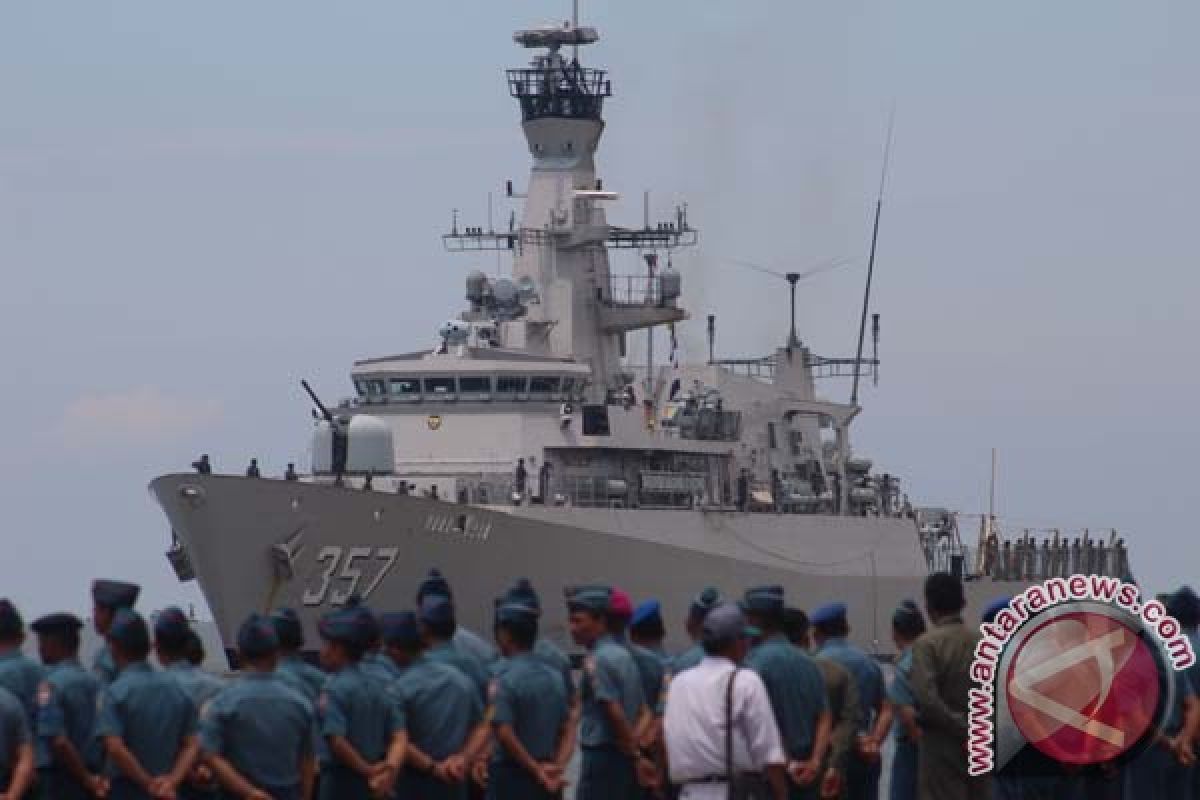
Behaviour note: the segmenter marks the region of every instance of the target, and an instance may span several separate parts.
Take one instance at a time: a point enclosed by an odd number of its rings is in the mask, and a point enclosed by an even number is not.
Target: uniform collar
[[[830,637],[825,640],[817,650],[818,654],[827,651],[825,650],[841,649],[846,647],[846,637]]]
[[[597,638],[590,649],[595,650],[606,644],[617,644],[617,641],[611,633],[606,633]]]
[[[762,639],[762,644],[771,643],[781,643],[789,645],[791,644],[790,642],[782,632],[773,632]]]
[[[120,670],[121,674],[137,672],[140,673],[149,673],[153,671],[147,660],[139,660],[126,665]]]
[[[942,627],[950,625],[963,625],[964,621],[960,613],[940,618],[935,624],[938,627]]]
[[[182,659],[172,662],[165,667],[166,671],[178,672],[191,671],[195,670],[197,668],[185,659]]]

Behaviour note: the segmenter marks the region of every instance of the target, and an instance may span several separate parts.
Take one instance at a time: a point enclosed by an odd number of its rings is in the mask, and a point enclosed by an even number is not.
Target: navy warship
[[[965,541],[958,514],[915,504],[899,476],[879,473],[850,443],[861,378],[877,375],[878,357],[862,355],[868,308],[864,303],[858,353],[852,358],[824,358],[809,351],[796,332],[794,299],[801,272],[785,273],[793,301],[792,328],[770,352],[748,358],[716,358],[714,317],[707,317],[708,360],[682,364],[674,346],[676,328],[689,320],[671,253],[699,241],[685,205],[666,219],[627,227],[609,223],[609,211],[621,198],[598,177],[595,158],[613,85],[606,71],[581,65],[579,51],[599,39],[594,28],[570,24],[517,31],[515,43],[533,52],[529,65],[507,70],[507,86],[517,105],[532,164],[524,192],[507,183],[507,195],[524,207],[504,228],[461,226],[456,214],[444,241],[447,250],[474,255],[496,250],[512,258],[504,278],[472,270],[465,279],[465,308],[431,335],[428,348],[360,360],[351,369],[353,396],[326,404],[305,384],[316,407],[310,464],[283,479],[201,473],[164,474],[149,485],[171,526],[170,562],[180,580],[198,580],[227,648],[246,614],[286,605],[297,609],[312,636],[318,616],[356,596],[382,611],[412,607],[416,585],[435,566],[454,586],[460,624],[488,631],[494,598],[517,577],[528,577],[547,599],[543,631],[567,645],[563,587],[601,581],[620,586],[636,598],[658,597],[668,621],[683,621],[690,597],[709,584],[733,596],[753,584],[782,583],[791,604],[806,608],[835,597],[849,601],[851,636],[875,654],[889,653],[891,612],[901,600],[918,596],[927,573],[945,569],[964,576],[973,608],[1046,576],[1081,571],[1128,575],[1128,553],[1116,536],[1004,535],[992,515],[982,515],[975,542]],[[840,378],[856,384],[850,403],[831,400],[816,391],[819,380]],[[617,274],[610,268],[609,250],[635,250],[637,273]],[[654,331],[671,355],[655,365]],[[632,335],[651,344],[635,357]]]

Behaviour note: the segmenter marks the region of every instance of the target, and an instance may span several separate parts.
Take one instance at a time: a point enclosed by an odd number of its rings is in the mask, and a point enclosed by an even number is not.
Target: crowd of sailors
[[[561,649],[538,634],[543,598],[521,579],[496,601],[490,640],[457,625],[451,585],[434,569],[418,586],[413,610],[377,613],[356,599],[320,619],[320,668],[304,660],[305,634],[296,613],[286,608],[247,618],[236,634],[239,673],[228,682],[200,669],[203,650],[184,612],[172,607],[145,618],[135,608],[140,588],[130,583],[98,579],[93,585],[93,625],[106,641],[88,670],[79,663],[81,619],[69,613],[47,614],[28,626],[37,639],[38,662],[22,654],[27,627],[14,603],[0,599],[0,798],[87,798],[414,799],[560,798],[576,751],[582,754],[573,793],[580,800],[675,798],[878,798],[884,747],[891,738],[889,789],[892,798],[1189,798],[1200,775],[1194,764],[1200,713],[1191,673],[1180,671],[1166,722],[1150,746],[1126,763],[1074,770],[1031,755],[993,777],[967,777],[967,695],[979,621],[966,619],[963,584],[949,573],[934,573],[925,582],[923,608],[906,601],[893,614],[892,635],[899,654],[889,679],[876,660],[850,642],[846,604],[834,602],[807,613],[789,606],[780,585],[750,587],[738,598],[724,598],[713,587],[699,591],[682,621],[693,645],[681,653],[666,653],[667,621],[653,598],[637,604],[621,589],[599,584],[568,589],[564,598],[572,639],[585,653],[578,672]],[[1200,599],[1186,587],[1163,599],[1199,650]],[[985,622],[1008,603],[1000,597],[983,613]]]

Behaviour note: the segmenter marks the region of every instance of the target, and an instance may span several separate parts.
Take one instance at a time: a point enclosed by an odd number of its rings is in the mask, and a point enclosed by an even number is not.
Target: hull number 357
[[[325,604],[342,605],[352,596],[358,594],[364,601],[375,591],[396,563],[400,549],[394,546],[379,547],[359,546],[348,547],[329,545],[321,548],[316,557],[317,571],[312,577],[301,598],[304,606],[317,606]]]

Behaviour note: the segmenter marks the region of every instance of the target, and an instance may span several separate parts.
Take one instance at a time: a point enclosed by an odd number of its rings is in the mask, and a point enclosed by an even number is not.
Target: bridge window
[[[386,390],[384,381],[380,379],[370,379],[365,382],[368,394],[374,396],[381,396],[386,394],[387,390]]]
[[[390,390],[392,395],[410,397],[420,394],[420,384],[418,380],[413,378],[392,378],[390,381]]]
[[[555,393],[559,391],[561,380],[558,376],[533,376],[530,381],[530,393]]]
[[[523,376],[500,376],[497,380],[497,393],[502,394],[521,394],[525,392],[527,379]]]
[[[463,376],[458,379],[459,385],[459,391],[463,393],[487,393],[491,391],[491,381],[489,377],[483,376]]]
[[[454,377],[424,378],[424,390],[426,394],[437,396],[453,395],[456,390],[456,383]]]

